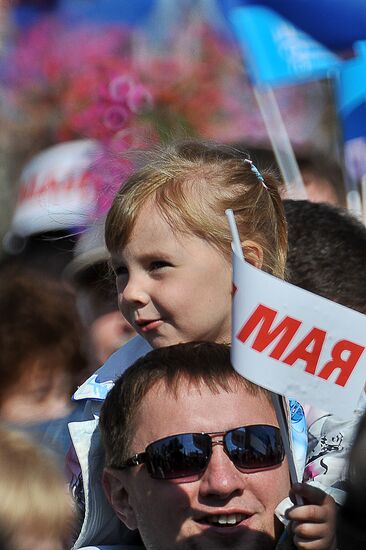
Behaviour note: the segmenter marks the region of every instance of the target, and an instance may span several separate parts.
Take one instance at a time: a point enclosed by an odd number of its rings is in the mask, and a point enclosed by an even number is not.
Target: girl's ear
[[[137,529],[137,525],[136,516],[133,508],[130,503],[129,493],[124,482],[124,474],[111,468],[105,468],[103,472],[102,481],[103,487],[108,500],[113,508],[118,518],[125,524],[128,529],[133,530]]]
[[[264,256],[262,247],[254,241],[248,240],[242,242],[243,253],[246,261],[247,261],[254,266],[259,269],[261,269],[263,265],[263,256]]]

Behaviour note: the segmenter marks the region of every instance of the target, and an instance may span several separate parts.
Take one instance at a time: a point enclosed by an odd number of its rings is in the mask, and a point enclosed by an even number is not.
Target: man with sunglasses
[[[210,343],[191,343],[154,350],[139,360],[122,375],[108,395],[102,410],[100,424],[106,455],[106,466],[104,472],[104,485],[108,498],[120,520],[131,530],[138,529],[145,548],[154,550],[193,549],[269,550],[275,548],[283,528],[274,513],[276,507],[289,493],[290,485],[288,469],[277,421],[268,392],[248,382],[234,371],[230,363],[230,351],[227,346]]]

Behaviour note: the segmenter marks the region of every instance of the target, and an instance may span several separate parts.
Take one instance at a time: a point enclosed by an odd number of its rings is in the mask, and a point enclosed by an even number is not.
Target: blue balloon
[[[237,6],[252,5],[260,5],[270,8],[324,45],[333,50],[343,50],[350,49],[355,41],[366,39],[366,0],[360,0],[246,0],[217,0],[226,18],[230,9]]]

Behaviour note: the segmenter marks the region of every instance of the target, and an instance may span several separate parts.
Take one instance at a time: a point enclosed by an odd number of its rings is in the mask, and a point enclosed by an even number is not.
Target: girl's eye
[[[150,265],[150,270],[152,271],[160,269],[171,266],[172,265],[168,262],[164,261],[152,261]]]

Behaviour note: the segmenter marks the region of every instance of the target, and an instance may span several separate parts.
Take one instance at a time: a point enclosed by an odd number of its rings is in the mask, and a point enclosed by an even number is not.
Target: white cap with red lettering
[[[9,231],[4,238],[4,247],[9,251],[15,251],[17,239],[23,239],[35,234],[52,231],[66,230],[73,227],[86,226],[90,220],[89,216],[95,207],[96,195],[96,188],[93,179],[91,167],[98,154],[99,148],[98,141],[83,139],[58,144],[43,151],[32,158],[22,171],[15,210]]]

